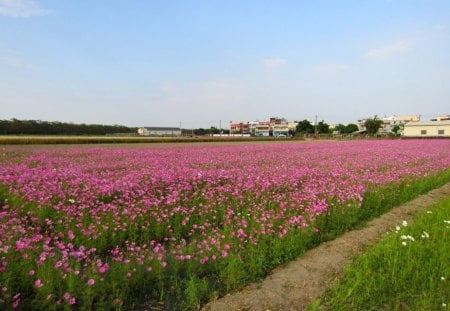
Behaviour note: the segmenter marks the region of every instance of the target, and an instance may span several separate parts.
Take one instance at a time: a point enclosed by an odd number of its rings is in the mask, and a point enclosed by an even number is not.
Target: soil
[[[276,268],[266,279],[259,283],[253,283],[247,286],[240,291],[226,296],[210,303],[203,308],[204,311],[245,310],[304,310],[309,303],[320,297],[331,284],[339,278],[345,265],[351,262],[352,258],[380,239],[382,235],[401,224],[403,220],[410,221],[414,220],[418,213],[425,211],[429,206],[446,197],[450,197],[450,182],[442,187],[434,190],[390,211],[376,219],[371,221],[363,228],[347,232],[334,240],[326,242],[308,251],[301,257],[283,266]]]

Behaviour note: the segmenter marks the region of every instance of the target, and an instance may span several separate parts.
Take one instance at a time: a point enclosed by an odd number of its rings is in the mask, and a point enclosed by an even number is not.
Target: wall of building
[[[450,137],[450,122],[446,122],[446,124],[435,122],[438,124],[420,124],[419,122],[415,122],[413,126],[411,123],[405,125],[404,129],[403,136],[408,137]]]

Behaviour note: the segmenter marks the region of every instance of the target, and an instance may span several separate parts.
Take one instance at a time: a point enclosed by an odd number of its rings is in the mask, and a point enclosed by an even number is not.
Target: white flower
[[[400,226],[397,225],[396,227],[396,231],[399,231],[401,229]]]
[[[75,200],[71,198],[67,200],[69,201],[69,202],[73,204],[74,202],[75,204]]]
[[[428,211],[425,213],[429,214],[432,214],[432,211]]]
[[[450,224],[450,220],[444,220],[444,223],[449,224]]]
[[[445,279],[445,277],[442,276],[441,279],[443,282]]]
[[[429,238],[429,234],[427,232],[423,231],[423,234],[420,236],[423,238]]]
[[[402,235],[401,238],[403,240],[408,240],[415,241],[414,237],[413,237],[409,235]]]
[[[407,244],[404,240],[402,243],[403,246],[406,246]]]
[[[403,220],[402,224],[405,228],[406,227],[408,223],[407,222],[406,220]]]
[[[442,306],[444,307],[448,306],[444,303],[442,303]]]

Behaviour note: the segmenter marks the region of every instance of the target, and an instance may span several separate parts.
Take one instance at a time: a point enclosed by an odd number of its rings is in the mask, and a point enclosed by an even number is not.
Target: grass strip
[[[448,310],[450,287],[449,281],[450,275],[450,197],[448,197],[433,205],[410,225],[405,222],[399,225],[379,242],[368,249],[364,254],[359,256],[346,268],[344,277],[321,298],[310,305],[308,310]]]

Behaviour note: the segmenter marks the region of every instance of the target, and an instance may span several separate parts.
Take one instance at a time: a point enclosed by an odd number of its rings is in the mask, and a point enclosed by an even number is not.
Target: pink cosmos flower
[[[40,279],[37,279],[34,283],[36,287],[40,288],[44,286],[43,285]]]
[[[92,279],[89,279],[87,283],[88,283],[89,286],[93,286],[95,284],[95,280],[91,278]]]

